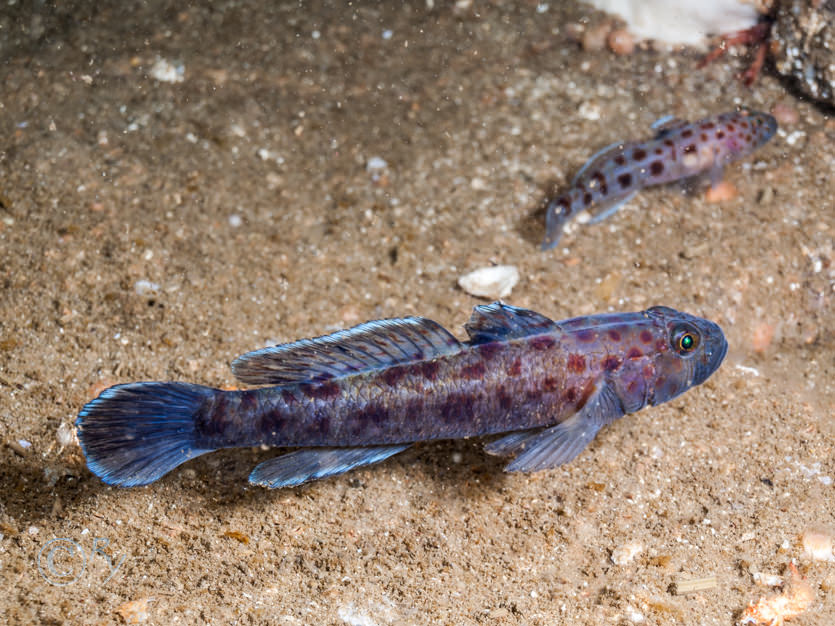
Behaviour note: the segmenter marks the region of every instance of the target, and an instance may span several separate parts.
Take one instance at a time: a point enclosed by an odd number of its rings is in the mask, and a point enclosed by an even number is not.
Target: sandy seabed
[[[434,4],[226,2],[199,6],[151,1],[81,3],[35,12],[17,5],[0,8],[0,416],[5,444],[0,453],[0,620],[5,623],[422,624],[734,624],[749,601],[778,592],[754,582],[754,572],[785,577],[793,559],[815,595],[795,624],[835,624],[835,563],[804,553],[803,533],[835,533],[834,398],[835,121],[815,105],[799,100],[767,72],[751,90],[734,79],[743,62],[731,58],[698,71],[696,52],[584,52],[572,33],[601,16],[579,4],[485,3]],[[723,326],[731,348],[723,367],[706,383],[669,403],[628,416],[605,429],[575,463],[530,475],[510,475],[473,440],[421,444],[385,463],[297,489],[269,491],[247,485],[250,468],[276,453],[252,448],[219,452],[192,461],[148,488],[109,488],[87,470],[72,425],[80,408],[108,385],[137,380],[182,380],[217,386],[235,385],[227,364],[243,352],[384,317],[424,315],[463,336],[462,326],[477,300],[457,288],[458,276],[491,263],[516,265],[522,278],[506,301],[556,318],[664,304],[712,319]],[[717,204],[669,185],[644,191],[611,219],[594,226],[573,226],[555,251],[541,253],[544,197],[571,178],[593,152],[614,141],[645,137],[653,120],[670,113],[691,120],[741,105],[768,111],[778,104],[798,114],[766,147],[726,172],[737,193]],[[702,589],[683,594],[680,582],[708,578]]]

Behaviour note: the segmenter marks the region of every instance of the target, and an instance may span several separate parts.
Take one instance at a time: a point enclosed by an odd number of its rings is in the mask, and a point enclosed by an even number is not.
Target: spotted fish
[[[344,331],[249,352],[232,362],[232,371],[242,383],[271,386],[230,392],[181,382],[141,382],[113,386],[85,406],[76,421],[78,437],[90,470],[108,484],[130,487],[152,483],[185,461],[220,448],[263,446],[302,448],[259,464],[251,473],[249,482],[271,488],[292,486],[381,461],[419,441],[503,434],[485,446],[488,453],[515,456],[505,470],[528,472],[554,467],[571,461],[590,443],[601,427],[626,414],[667,401],[706,380],[722,362],[728,347],[720,327],[709,321],[660,306],[636,313],[602,314],[555,322],[535,312],[497,302],[476,307],[465,328],[470,339],[462,342],[432,320],[416,317],[372,321]]]
[[[749,154],[767,142],[777,130],[777,121],[769,114],[744,109],[707,118],[692,123],[670,117],[663,118],[652,125],[657,135],[651,140],[639,142],[619,142],[602,149],[587,162],[575,177],[569,190],[550,201],[546,210],[546,235],[541,247],[545,250],[552,248],[559,242],[564,224],[584,208],[592,214],[591,223],[596,223],[610,216],[644,187],[706,175],[713,186],[721,181],[724,166]]]

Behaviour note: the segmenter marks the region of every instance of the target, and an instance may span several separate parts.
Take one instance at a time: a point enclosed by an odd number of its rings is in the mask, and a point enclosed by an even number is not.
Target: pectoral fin
[[[318,448],[298,450],[264,462],[255,467],[249,478],[250,483],[270,488],[275,488],[296,486],[306,482],[340,474],[362,466],[377,463],[406,449],[410,444],[399,445],[349,448]]]
[[[516,454],[515,459],[504,468],[507,472],[531,472],[555,467],[570,462],[593,440],[600,428],[625,414],[623,407],[612,386],[603,381],[581,410],[562,422],[552,427],[515,432],[489,444],[485,448],[488,453],[504,455]]]
[[[598,201],[589,211],[592,215],[588,223],[593,224],[600,222],[611,216],[625,204],[631,200],[637,192],[637,190],[633,190],[625,194]]]

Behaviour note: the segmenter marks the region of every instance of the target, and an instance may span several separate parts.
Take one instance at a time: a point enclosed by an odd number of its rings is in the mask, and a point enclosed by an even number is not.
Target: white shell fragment
[[[185,69],[183,64],[176,65],[159,57],[150,69],[149,73],[151,77],[160,82],[175,83],[183,82]]]
[[[833,538],[828,534],[822,532],[808,531],[802,535],[802,543],[805,557],[815,561],[835,561],[835,556],[833,556]]]
[[[499,265],[480,268],[460,277],[458,281],[459,286],[466,292],[474,296],[488,298],[502,298],[508,296],[518,281],[520,276],[517,267],[509,265]]]
[[[617,565],[625,565],[633,561],[636,556],[643,551],[643,545],[637,542],[629,542],[613,550],[611,557],[612,562]]]

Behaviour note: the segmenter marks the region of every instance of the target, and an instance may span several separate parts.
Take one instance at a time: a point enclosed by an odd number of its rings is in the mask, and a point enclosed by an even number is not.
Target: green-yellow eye
[[[680,325],[673,329],[671,337],[672,346],[679,355],[686,355],[693,352],[699,346],[700,337],[699,333],[691,325]]]

